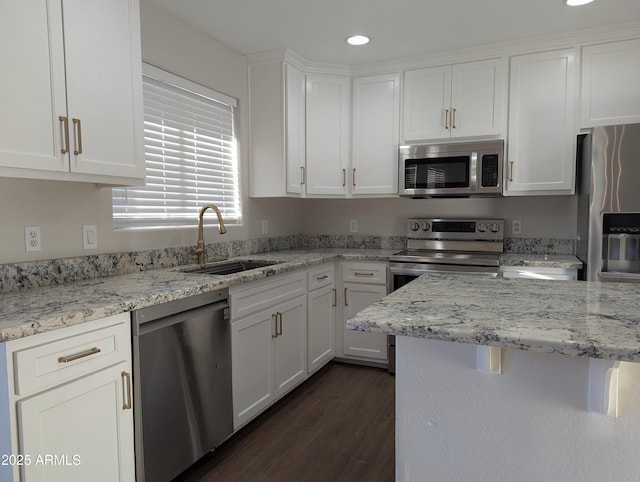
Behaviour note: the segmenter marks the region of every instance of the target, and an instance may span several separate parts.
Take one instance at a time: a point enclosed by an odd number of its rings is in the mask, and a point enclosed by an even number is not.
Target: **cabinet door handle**
[[[301,166],[301,179],[300,184],[303,185],[305,184],[306,180],[306,174],[305,167],[303,166]]]
[[[449,130],[449,109],[445,109],[445,129]]]
[[[82,140],[81,123],[80,119],[73,118],[72,121],[74,125],[74,127],[76,131],[76,148],[74,151],[74,155],[78,155],[82,154],[83,150],[82,145]]]
[[[510,161],[509,174],[509,181],[512,182],[513,182],[513,171],[514,161]]]
[[[345,287],[344,290],[344,305],[347,306],[348,306],[348,288]]]
[[[272,335],[272,339],[277,338],[278,334],[277,326],[278,314],[279,313],[273,313],[272,316],[273,324],[273,328],[274,330]]]
[[[373,277],[374,275],[374,273],[372,272],[365,272],[367,273],[360,272],[356,272],[355,271],[354,276],[359,277]]]
[[[346,185],[346,169],[342,169],[342,186],[345,187]]]
[[[82,358],[96,354],[101,352],[101,348],[93,347],[91,349],[71,355],[66,356],[62,356],[58,358],[58,363],[67,363]]]
[[[130,373],[122,370],[121,375],[126,393],[126,399],[123,404],[123,409],[128,410],[132,409],[131,385],[131,378]]]
[[[353,168],[352,179],[352,183],[355,188],[356,185],[356,168]]]
[[[282,313],[278,312],[275,314],[277,315],[276,319],[277,323],[277,336],[282,336],[283,332],[282,323]]]
[[[69,137],[68,118],[65,116],[59,116],[59,120],[61,123],[62,135],[64,140],[64,144],[61,150],[61,154],[65,154],[69,153]]]
[[[456,115],[457,109],[454,108],[452,111],[452,129],[456,129]]]
[[[333,288],[335,289],[332,289],[332,293],[333,297],[332,307],[336,307],[337,305],[337,289]]]
[[[319,281],[329,278],[328,277],[328,275],[321,275],[323,276],[319,276],[316,278],[318,282]]]

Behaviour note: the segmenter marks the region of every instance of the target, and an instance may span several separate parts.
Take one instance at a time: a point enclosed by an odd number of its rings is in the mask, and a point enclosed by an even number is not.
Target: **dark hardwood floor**
[[[232,437],[215,451],[207,456],[178,479],[183,482],[246,481],[308,482],[343,481],[389,482],[394,480],[395,464],[395,378],[382,369],[335,363],[331,363]]]

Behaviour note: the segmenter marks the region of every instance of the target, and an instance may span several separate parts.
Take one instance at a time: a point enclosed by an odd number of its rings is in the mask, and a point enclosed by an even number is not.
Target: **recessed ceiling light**
[[[564,0],[565,5],[570,6],[580,6],[585,5],[594,1],[595,0]]]
[[[369,43],[370,39],[369,37],[362,35],[352,35],[346,39],[346,41],[349,45],[360,46]]]

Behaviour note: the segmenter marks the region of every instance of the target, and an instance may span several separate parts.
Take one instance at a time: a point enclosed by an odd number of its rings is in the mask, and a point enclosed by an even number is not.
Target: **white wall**
[[[640,363],[621,362],[619,378],[619,414],[617,418],[588,411],[589,358],[515,350],[505,350],[502,375],[476,371],[476,347],[472,345],[397,336],[396,403],[396,478],[397,482],[472,481],[478,482],[509,481],[638,481],[640,459],[637,454],[640,443]]]
[[[94,184],[27,180],[0,178],[0,263],[67,257],[195,244],[197,236],[196,219],[192,228],[146,232],[136,231],[114,232],[112,228],[110,188],[97,188]],[[241,187],[244,192],[242,203],[245,218],[242,226],[231,226],[222,239],[214,227],[205,231],[205,241],[249,239],[261,237],[261,219],[269,219],[269,237],[298,233],[302,206],[300,200],[274,199],[252,200],[248,198],[248,142],[247,79],[245,62],[242,56],[211,37],[187,25],[146,0],[141,0],[142,52],[145,61],[237,98],[239,102],[239,135],[241,162]],[[25,253],[24,226],[40,226],[42,239],[42,252]],[[84,251],[82,245],[82,224],[95,224],[98,228],[98,250]]]

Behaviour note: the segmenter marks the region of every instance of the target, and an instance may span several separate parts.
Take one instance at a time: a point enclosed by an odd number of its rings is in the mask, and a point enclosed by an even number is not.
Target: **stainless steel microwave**
[[[504,141],[500,140],[440,144],[399,146],[399,196],[416,198],[431,197],[461,197],[484,196],[498,197],[502,195]]]

